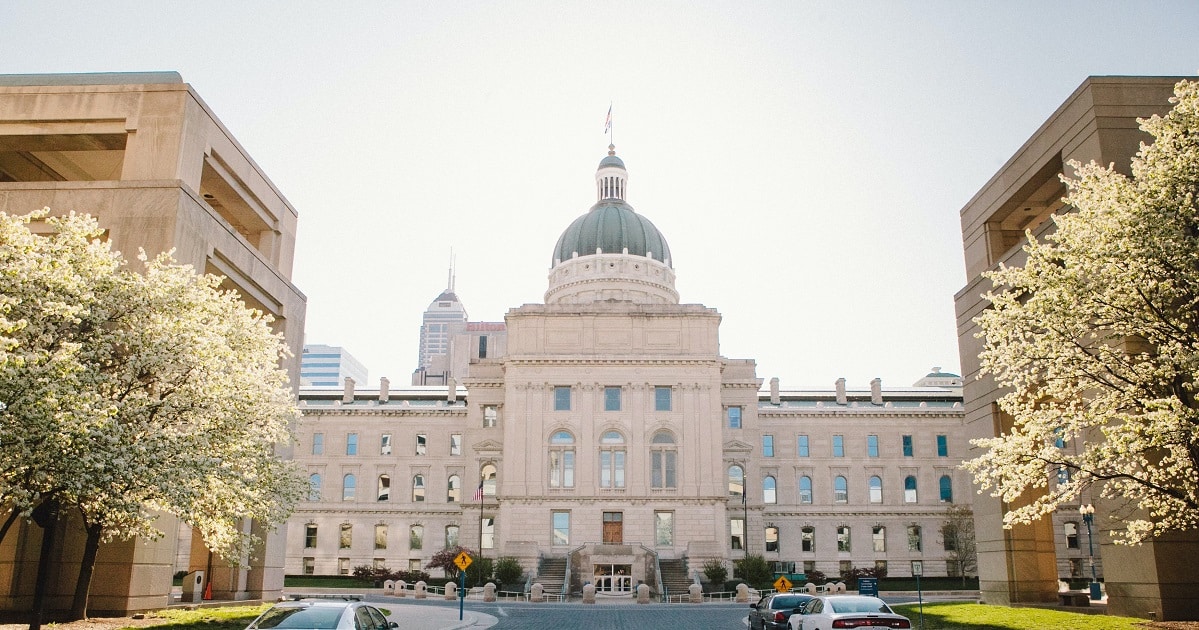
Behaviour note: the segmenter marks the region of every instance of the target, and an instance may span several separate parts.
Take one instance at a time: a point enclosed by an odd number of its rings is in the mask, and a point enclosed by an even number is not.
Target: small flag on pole
[[[611,129],[612,125],[612,106],[610,103],[610,107],[607,113],[605,121],[604,132],[607,133]]]
[[[483,481],[481,480],[473,495],[473,500],[482,502],[483,492]]]

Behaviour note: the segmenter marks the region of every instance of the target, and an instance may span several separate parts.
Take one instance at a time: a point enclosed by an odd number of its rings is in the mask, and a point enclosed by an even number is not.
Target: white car
[[[909,619],[897,614],[882,600],[876,597],[853,595],[832,595],[830,596],[818,596],[806,603],[799,613],[792,615],[789,620],[790,630],[823,630],[869,628],[889,628],[908,629],[912,627]]]

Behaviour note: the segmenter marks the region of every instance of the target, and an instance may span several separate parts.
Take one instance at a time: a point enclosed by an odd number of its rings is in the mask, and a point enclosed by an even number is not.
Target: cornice
[[[300,407],[300,411],[303,416],[316,416],[320,415],[333,416],[413,416],[426,417],[430,415],[456,417],[468,417],[468,409],[464,407],[453,408],[449,409],[432,407],[426,408],[419,408],[394,409],[380,406],[358,407],[335,407],[315,406],[313,407]]]

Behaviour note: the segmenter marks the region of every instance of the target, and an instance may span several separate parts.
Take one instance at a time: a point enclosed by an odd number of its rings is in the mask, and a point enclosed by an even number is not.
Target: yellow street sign
[[[472,558],[464,551],[455,556],[454,563],[460,570],[465,571],[473,562]]]
[[[780,592],[789,592],[792,588],[792,584],[790,580],[785,576],[780,576],[773,584],[776,590]]]

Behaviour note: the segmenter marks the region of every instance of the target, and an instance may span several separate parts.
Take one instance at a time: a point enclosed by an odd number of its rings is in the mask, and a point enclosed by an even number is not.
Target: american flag
[[[611,104],[606,117],[604,131],[606,133],[611,129],[612,125],[612,108]]]
[[[483,483],[481,480],[473,495],[473,500],[482,502],[483,492]]]

